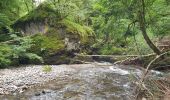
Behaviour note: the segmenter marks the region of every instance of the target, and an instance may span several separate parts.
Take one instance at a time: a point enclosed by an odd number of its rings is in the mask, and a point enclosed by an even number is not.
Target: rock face
[[[66,49],[70,51],[71,50],[77,50],[80,46],[80,40],[76,39],[73,35],[67,35],[64,40],[66,40],[64,42],[66,46]]]
[[[22,34],[26,35],[30,35],[40,33],[44,33],[44,35],[47,31],[47,27],[49,26],[46,26],[44,22],[28,22],[30,23],[26,23],[21,29],[20,27],[20,32],[21,30]]]

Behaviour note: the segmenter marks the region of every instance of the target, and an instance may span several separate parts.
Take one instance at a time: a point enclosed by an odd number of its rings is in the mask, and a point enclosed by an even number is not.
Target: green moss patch
[[[45,21],[45,19],[49,20],[53,19],[57,20],[58,19],[59,21],[60,17],[60,14],[49,5],[47,4],[42,4],[35,9],[30,12],[26,15],[22,17],[18,20],[15,22],[13,26],[19,26],[25,23],[27,23],[32,21],[36,22],[34,21]]]
[[[42,54],[40,55],[44,54],[44,57],[46,54],[50,55],[60,51],[64,49],[65,47],[64,42],[61,40],[57,38],[59,37],[52,36],[48,36],[40,34],[38,34],[32,37],[32,38],[35,44],[31,49],[32,51],[37,53],[38,54]]]
[[[72,21],[65,19],[59,22],[59,24],[60,24],[66,28],[67,33],[78,34],[79,35],[82,42],[87,42],[88,41],[88,37],[93,36],[95,36],[94,32],[90,27],[81,25]]]

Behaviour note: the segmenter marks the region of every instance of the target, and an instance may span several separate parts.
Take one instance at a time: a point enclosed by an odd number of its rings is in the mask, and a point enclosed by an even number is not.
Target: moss
[[[46,17],[49,21],[50,20],[55,18],[55,20],[60,19],[60,14],[55,10],[51,7],[49,6],[51,5],[46,4],[42,4],[39,6],[35,9],[34,9],[26,15],[22,17],[13,24],[13,26],[20,26],[25,23],[31,22],[32,21],[36,21],[34,22],[39,21],[45,21]]]
[[[47,54],[50,55],[60,51],[64,49],[65,47],[64,42],[56,37],[51,35],[50,37],[50,35],[48,36],[40,34],[38,34],[32,37],[32,38],[35,44],[31,49],[32,51],[38,54],[42,54],[40,55],[44,54],[44,56],[47,56]]]
[[[55,37],[59,39],[63,39],[64,35],[59,32],[57,28],[50,27],[46,33],[47,38],[48,36],[51,37]]]
[[[87,26],[83,26],[79,24],[66,19],[63,20],[59,22],[59,23],[66,28],[67,33],[78,34],[80,36],[81,42],[87,42],[88,41],[88,37],[91,36],[95,36],[94,32],[91,28]]]

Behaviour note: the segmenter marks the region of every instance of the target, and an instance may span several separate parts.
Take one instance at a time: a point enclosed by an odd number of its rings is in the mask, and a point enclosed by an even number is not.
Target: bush
[[[12,41],[11,39],[9,43],[9,41],[5,43],[2,43],[0,46],[0,67],[4,67],[14,64],[18,64],[23,62],[19,62],[22,61],[23,57],[25,60],[25,58],[29,60],[38,60],[40,63],[40,61],[42,62],[43,61],[41,57],[33,53],[28,51],[29,48],[33,45],[32,41],[33,40],[29,38],[31,37],[18,37],[17,35],[13,34],[12,36],[11,34]]]
[[[5,44],[1,44],[0,47],[0,67],[4,67],[10,64],[11,63],[11,59],[10,58],[12,54],[12,49],[10,48],[11,47]]]
[[[122,48],[109,45],[105,45],[99,50],[99,54],[110,55],[112,55],[119,54],[117,55],[122,54],[127,50],[124,48]]]

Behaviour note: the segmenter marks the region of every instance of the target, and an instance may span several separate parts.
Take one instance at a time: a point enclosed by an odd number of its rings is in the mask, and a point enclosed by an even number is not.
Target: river
[[[43,65],[32,65],[16,68],[8,69],[4,69],[0,71],[1,76],[0,79],[1,90],[1,94],[4,93],[3,95],[0,95],[0,100],[133,100],[135,86],[134,82],[139,79],[142,75],[142,70],[140,67],[134,66],[113,65],[109,63],[94,63],[90,64],[86,64],[64,65],[50,65],[52,69],[50,72],[43,72],[42,69]],[[152,76],[161,76],[162,72],[152,71]]]

